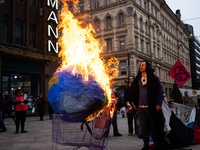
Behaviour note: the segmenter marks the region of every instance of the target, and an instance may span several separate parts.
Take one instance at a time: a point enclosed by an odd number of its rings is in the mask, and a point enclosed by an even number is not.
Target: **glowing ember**
[[[102,52],[102,48],[100,44],[99,40],[95,39],[93,35],[95,32],[91,24],[90,24],[85,28],[81,27],[84,22],[79,20],[73,16],[73,14],[68,10],[68,6],[66,2],[70,1],[68,0],[62,1],[64,5],[61,11],[59,24],[58,28],[62,31],[62,36],[58,42],[61,48],[59,53],[59,57],[62,57],[62,63],[59,70],[65,70],[73,67],[73,74],[76,75],[79,73],[84,77],[85,82],[87,82],[89,75],[93,76],[97,83],[99,83],[101,87],[105,92],[108,100],[111,101],[111,88],[110,90],[112,79],[118,74],[117,67],[110,69],[113,64],[118,64],[118,61],[114,58],[110,59],[106,65],[100,57],[100,53]],[[78,4],[78,0],[73,0],[74,4]]]

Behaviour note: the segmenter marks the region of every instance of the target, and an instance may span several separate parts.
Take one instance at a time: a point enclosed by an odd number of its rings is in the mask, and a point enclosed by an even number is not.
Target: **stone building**
[[[43,1],[31,0],[7,0],[5,1],[1,0],[0,3],[0,90],[4,92],[6,90],[13,94],[13,91],[17,89],[22,89],[24,94],[32,94],[35,98],[41,93],[43,93],[47,101],[47,85],[50,78],[53,74],[55,70],[58,66],[58,47],[56,47],[57,38],[56,28],[57,24],[56,22],[57,18],[56,16],[58,8],[57,9],[58,5],[53,3],[48,0]]]
[[[102,45],[107,44],[103,48],[102,56],[108,60],[112,55],[120,61],[119,66],[119,76],[115,80],[114,86],[119,90],[123,90],[126,85],[128,75],[136,75],[138,71],[140,62],[145,59],[150,62],[155,70],[155,74],[159,77],[166,94],[169,98],[169,94],[172,89],[174,81],[172,78],[167,75],[178,59],[182,62],[186,69],[190,72],[189,36],[189,33],[181,20],[180,10],[177,10],[175,14],[169,7],[164,0],[92,0],[80,0],[77,9],[71,5],[69,7],[76,15],[87,14],[86,21],[91,22],[96,30],[95,37],[100,40]],[[184,88],[191,88],[191,78],[181,87]]]

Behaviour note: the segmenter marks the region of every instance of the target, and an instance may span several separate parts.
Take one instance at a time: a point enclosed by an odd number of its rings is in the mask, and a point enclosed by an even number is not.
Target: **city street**
[[[44,121],[39,121],[39,116],[33,116],[31,117],[27,117],[25,129],[29,132],[28,133],[24,133],[14,134],[15,130],[15,125],[12,119],[10,118],[6,118],[5,120],[5,124],[7,128],[7,132],[0,133],[0,149],[3,150],[48,150],[52,149],[52,141],[51,137],[52,133],[52,128],[51,130],[52,125],[51,121],[48,116],[44,116]],[[119,132],[124,136],[120,137],[114,137],[113,134],[112,129],[111,127],[108,144],[107,148],[110,150],[140,150],[142,147],[143,141],[136,136],[137,135],[129,136],[128,137],[127,126],[127,118],[122,118],[121,115],[118,115],[118,120]],[[67,146],[61,146],[57,144],[57,149],[60,150],[69,150],[73,149],[73,147]],[[200,144],[198,145],[193,145],[186,148],[186,149],[199,150],[200,148]],[[85,150],[88,148],[81,148],[81,150]]]

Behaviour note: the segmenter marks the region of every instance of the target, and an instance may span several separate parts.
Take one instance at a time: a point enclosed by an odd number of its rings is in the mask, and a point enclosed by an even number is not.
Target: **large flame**
[[[86,22],[80,21],[68,10],[68,6],[66,2],[62,0],[64,6],[61,11],[60,16],[60,21],[58,27],[62,32],[62,35],[58,42],[61,48],[59,53],[59,57],[62,57],[62,63],[59,69],[61,70],[66,69],[70,67],[74,67],[73,72],[74,76],[78,71],[84,78],[86,83],[89,75],[93,76],[96,81],[100,84],[101,88],[106,92],[107,98],[110,104],[111,98],[111,85],[112,80],[118,73],[116,66],[114,72],[112,67],[111,67],[114,63],[117,67],[118,62],[115,58],[111,58],[106,65],[100,56],[101,51],[102,53],[102,48],[99,40],[95,39],[94,35],[95,31],[90,23],[87,27],[83,29],[82,25]],[[73,0],[74,4],[78,4],[78,0]]]

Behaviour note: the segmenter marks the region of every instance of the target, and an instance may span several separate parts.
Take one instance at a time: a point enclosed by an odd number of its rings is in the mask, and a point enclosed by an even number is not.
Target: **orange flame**
[[[74,76],[78,71],[84,78],[87,82],[89,75],[93,76],[98,83],[99,83],[101,87],[105,92],[109,101],[111,101],[111,89],[112,80],[118,73],[118,67],[117,69],[118,62],[116,58],[111,58],[106,65],[100,57],[100,53],[102,52],[102,48],[99,40],[95,39],[93,34],[95,31],[90,23],[86,28],[81,27],[81,25],[86,22],[80,21],[68,10],[68,6],[66,2],[62,0],[64,6],[61,11],[60,17],[60,21],[58,27],[62,31],[62,35],[58,42],[61,48],[59,53],[59,57],[62,57],[62,63],[59,69],[62,70],[66,69],[70,67],[74,67],[73,72]],[[76,5],[78,2],[78,0],[73,1]]]

